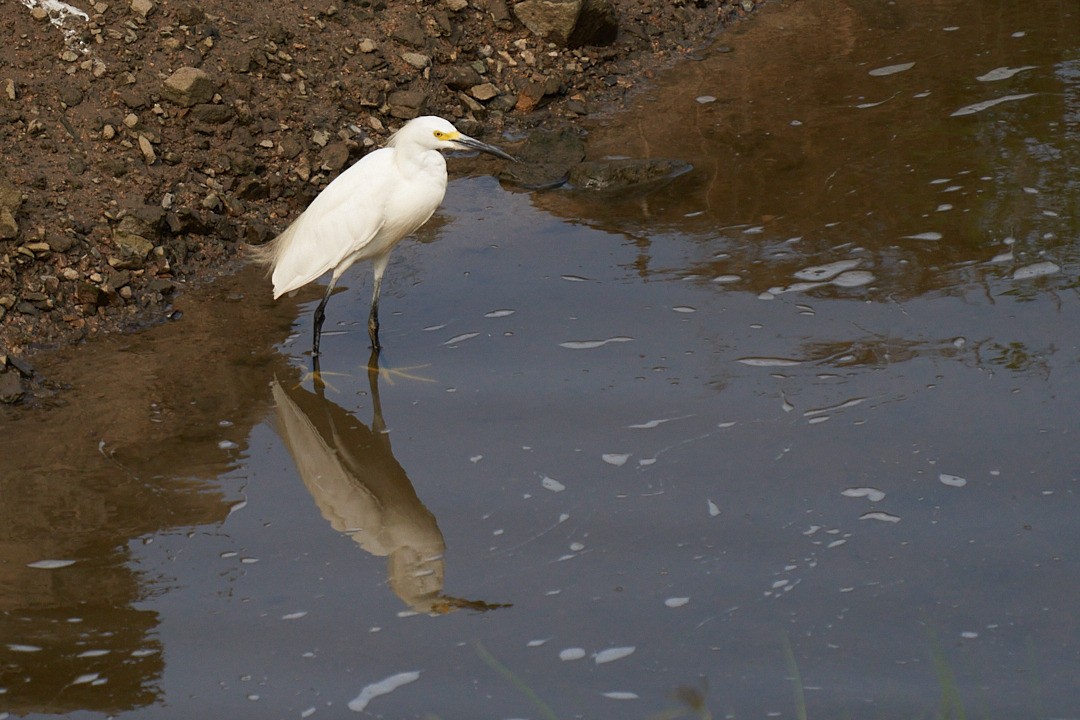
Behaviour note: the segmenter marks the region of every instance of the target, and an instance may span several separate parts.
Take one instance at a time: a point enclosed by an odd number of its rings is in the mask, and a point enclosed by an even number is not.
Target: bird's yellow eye
[[[441,140],[445,139],[447,134],[444,132],[440,130],[435,130],[434,133],[434,137]]]

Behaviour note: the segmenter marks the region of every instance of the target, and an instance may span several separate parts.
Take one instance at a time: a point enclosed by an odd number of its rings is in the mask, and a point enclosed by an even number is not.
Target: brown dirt
[[[0,127],[0,377],[5,365],[28,371],[24,358],[35,350],[75,342],[90,335],[152,323],[169,316],[171,299],[180,288],[210,279],[234,265],[244,242],[262,243],[284,227],[340,170],[379,144],[412,113],[443,114],[465,132],[501,142],[535,127],[573,124],[576,117],[617,109],[629,93],[645,86],[654,71],[703,48],[727,22],[752,10],[757,0],[637,0],[617,3],[618,36],[613,45],[562,49],[537,38],[515,19],[505,0],[313,0],[308,3],[243,0],[98,0],[73,3],[89,15],[67,20],[68,35],[45,14],[42,0],[6,4],[0,21]],[[183,66],[205,70],[212,84],[209,98],[170,95],[165,80]],[[472,91],[479,71],[497,94]],[[430,66],[420,69],[403,57],[407,53],[429,57]]]

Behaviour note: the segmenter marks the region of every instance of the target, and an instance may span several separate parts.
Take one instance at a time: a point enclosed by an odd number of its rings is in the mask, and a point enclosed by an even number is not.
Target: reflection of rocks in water
[[[378,360],[373,354],[369,374],[375,414],[370,429],[351,414],[323,396],[296,386],[287,387],[275,380],[272,387],[277,410],[278,429],[290,451],[302,479],[324,517],[334,529],[349,535],[368,553],[388,557],[388,577],[392,590],[414,610],[438,615],[462,608],[485,610],[501,606],[444,596],[444,539],[433,514],[422,504],[403,468],[394,457],[382,417],[378,391]]]
[[[629,159],[583,162],[571,169],[568,178],[569,184],[578,189],[609,190],[621,190],[671,179],[692,169],[688,163],[673,159],[659,158],[657,159]]]
[[[228,496],[215,480],[235,465],[255,424],[264,420],[270,400],[265,371],[290,372],[284,358],[272,348],[288,336],[296,308],[272,306],[260,290],[265,281],[255,272],[244,272],[184,295],[185,321],[161,325],[135,335],[100,337],[34,360],[38,377],[49,379],[30,386],[34,405],[0,406],[0,645],[0,715],[90,713],[114,716],[160,702],[168,649],[158,628],[160,619],[151,598],[171,589],[172,579],[141,565],[142,543],[161,534],[221,523],[229,512]],[[31,370],[16,360],[13,369],[29,377]],[[53,565],[47,561],[71,561],[70,565]]]
[[[618,191],[644,188],[660,181],[671,179],[690,170],[692,166],[680,160],[665,158],[647,158],[637,159],[619,158],[585,161],[585,144],[578,132],[566,128],[556,132],[539,130],[530,134],[523,144],[513,150],[521,163],[504,166],[499,176],[504,182],[530,189],[549,189],[567,185],[573,189]]]
[[[961,354],[965,350],[966,341],[962,338],[933,341],[912,340],[896,337],[872,336],[852,341],[824,342],[811,343],[805,346],[805,356],[817,363],[839,367],[880,367],[912,360],[919,357],[931,357],[952,358]]]

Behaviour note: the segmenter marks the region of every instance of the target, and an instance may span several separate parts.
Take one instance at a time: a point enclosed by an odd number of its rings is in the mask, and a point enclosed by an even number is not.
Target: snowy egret
[[[388,140],[387,146],[368,154],[332,181],[277,238],[255,249],[256,260],[270,266],[275,299],[294,291],[332,270],[331,280],[314,314],[313,356],[317,361],[326,305],[340,276],[358,260],[372,260],[375,284],[367,323],[373,350],[380,351],[378,309],[381,283],[391,252],[398,242],[425,224],[443,200],[447,184],[446,162],[439,150],[477,150],[516,162],[512,156],[497,148],[460,133],[449,121],[431,115],[410,120]]]

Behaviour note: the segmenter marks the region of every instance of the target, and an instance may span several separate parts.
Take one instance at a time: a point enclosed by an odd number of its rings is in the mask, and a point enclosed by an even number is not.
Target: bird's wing
[[[381,149],[366,156],[332,181],[294,222],[275,240],[273,280],[275,298],[305,285],[351,258],[351,262],[363,258],[363,249],[371,243],[385,223],[385,202],[392,194],[398,175],[389,150]]]

